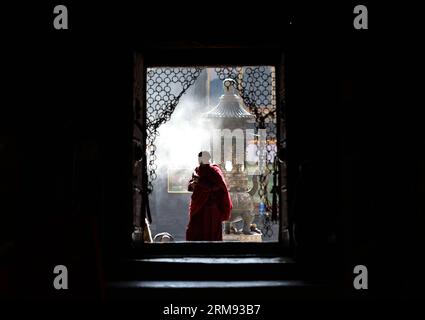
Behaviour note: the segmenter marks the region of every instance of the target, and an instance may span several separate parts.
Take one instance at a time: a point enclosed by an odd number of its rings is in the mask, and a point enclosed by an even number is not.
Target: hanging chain
[[[159,134],[158,130],[160,126],[170,120],[172,115],[180,100],[180,99],[195,82],[204,68],[172,68],[167,67],[163,68],[147,68],[147,90],[146,94],[147,112],[147,155],[148,159],[147,163],[148,179],[148,193],[151,193],[153,189],[153,181],[157,178],[156,149],[155,140]]]

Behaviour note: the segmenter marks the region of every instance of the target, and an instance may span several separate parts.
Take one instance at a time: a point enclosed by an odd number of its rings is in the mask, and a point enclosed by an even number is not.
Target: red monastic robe
[[[197,183],[194,188],[189,207],[189,223],[186,232],[186,241],[222,241],[222,222],[229,219],[232,207],[232,203],[230,197],[221,169],[216,164],[201,165],[195,169],[195,173],[199,176]]]

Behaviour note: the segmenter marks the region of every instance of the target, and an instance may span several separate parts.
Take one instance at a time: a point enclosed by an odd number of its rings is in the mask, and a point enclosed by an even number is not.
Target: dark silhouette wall
[[[258,11],[260,23],[248,23],[242,28],[228,28],[213,17],[217,23],[211,30],[194,27],[193,22],[165,12],[161,17],[167,34],[150,27],[154,21],[144,11],[108,5],[92,8],[87,5],[70,4],[73,14],[68,32],[58,32],[51,27],[51,7],[34,4],[35,8],[22,13],[32,28],[14,26],[17,34],[3,36],[5,56],[2,61],[7,91],[1,107],[0,159],[0,220],[0,295],[16,297],[101,297],[108,276],[107,265],[118,256],[125,256],[132,223],[131,157],[132,119],[132,63],[134,50],[148,51],[167,43],[168,48],[186,53],[196,63],[206,51],[210,58],[226,48],[250,47],[251,52],[282,49],[286,54],[286,75],[289,175],[294,187],[298,177],[298,166],[306,160],[313,161],[316,178],[310,208],[322,219],[306,220],[307,224],[315,221],[335,235],[334,243],[323,238],[323,255],[315,253],[311,268],[322,266],[332,255],[350,293],[353,265],[368,264],[371,279],[369,297],[422,297],[423,265],[420,261],[425,188],[424,144],[421,126],[408,97],[396,98],[405,80],[393,73],[397,64],[407,62],[401,55],[394,59],[398,37],[383,32],[383,26],[360,33],[352,29],[352,8],[343,6],[316,10],[312,8],[281,10],[268,5]],[[71,270],[75,289],[59,294],[52,289],[52,269],[56,264],[65,264]],[[266,32],[255,28],[264,25],[270,29]],[[45,36],[43,46],[36,40]],[[289,193],[293,203],[295,189]],[[305,259],[310,259],[312,253],[307,251]],[[37,19],[30,13],[39,11]]]

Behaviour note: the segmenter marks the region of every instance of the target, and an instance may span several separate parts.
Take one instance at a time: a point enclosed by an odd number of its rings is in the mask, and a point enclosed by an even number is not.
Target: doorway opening
[[[144,85],[140,86],[142,103],[136,106],[136,118],[133,141],[135,146],[133,207],[134,241],[147,243],[187,242],[187,229],[191,218],[189,208],[194,192],[189,185],[194,176],[202,154],[209,154],[209,163],[217,165],[222,174],[232,205],[230,215],[220,223],[221,242],[278,242],[282,240],[282,231],[287,228],[286,181],[286,164],[283,150],[286,144],[284,122],[277,107],[276,66],[261,65],[257,66],[160,67],[143,68]]]

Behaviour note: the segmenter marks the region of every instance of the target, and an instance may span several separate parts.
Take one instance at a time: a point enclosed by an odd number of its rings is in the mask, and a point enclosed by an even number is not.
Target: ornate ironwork
[[[233,79],[236,83],[239,92],[250,112],[255,115],[257,133],[259,129],[266,129],[266,135],[265,153],[266,171],[259,176],[259,188],[258,193],[261,199],[266,205],[268,211],[276,211],[276,204],[271,203],[268,194],[267,186],[270,176],[274,171],[273,159],[277,156],[276,103],[276,84],[275,71],[273,68],[265,66],[252,66],[248,67],[234,67],[214,68],[220,80],[228,78]],[[256,153],[259,157],[263,156],[261,149],[259,148]],[[271,229],[268,225],[267,230],[266,235],[270,234]],[[277,191],[275,187],[270,192],[272,193]],[[267,226],[270,221],[266,221]]]
[[[271,215],[267,213],[261,216],[261,228],[260,228],[263,235],[267,237],[272,237],[274,232],[273,233],[272,224]]]
[[[195,82],[204,68],[172,68],[167,67],[163,68],[147,68],[147,89],[146,93],[147,113],[147,153],[148,189],[148,193],[151,193],[153,189],[152,182],[157,178],[156,169],[157,171],[156,160],[156,150],[155,141],[158,135],[158,128],[163,124],[171,119],[172,114],[179,103],[180,99]]]

